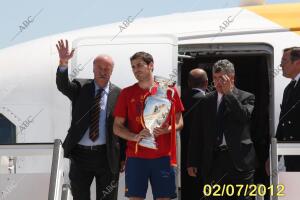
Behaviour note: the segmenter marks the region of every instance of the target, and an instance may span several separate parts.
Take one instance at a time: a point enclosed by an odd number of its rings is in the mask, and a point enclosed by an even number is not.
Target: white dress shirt
[[[297,81],[296,82],[295,86],[294,86],[295,88],[298,83],[300,78],[300,73],[298,73],[298,74],[293,80]]]
[[[205,95],[205,91],[199,88],[192,88],[192,90],[195,90],[200,92],[204,95]]]

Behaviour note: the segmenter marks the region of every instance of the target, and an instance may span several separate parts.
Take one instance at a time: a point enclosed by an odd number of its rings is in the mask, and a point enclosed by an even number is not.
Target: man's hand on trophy
[[[57,46],[56,47],[58,51],[59,57],[60,61],[59,59],[60,65],[65,65],[67,66],[69,59],[71,59],[73,56],[75,49],[72,49],[70,53],[69,50],[68,40],[65,41],[66,44],[65,45],[63,40],[61,40],[57,42],[59,43],[55,45]]]
[[[139,142],[139,141],[143,139],[151,136],[151,134],[149,130],[147,129],[143,129],[143,130],[139,132],[139,133],[134,136],[133,141]]]
[[[157,137],[163,134],[167,134],[170,133],[171,129],[171,126],[170,128],[169,123],[167,123],[163,124],[161,127],[155,128],[154,128],[153,132],[155,137]]]

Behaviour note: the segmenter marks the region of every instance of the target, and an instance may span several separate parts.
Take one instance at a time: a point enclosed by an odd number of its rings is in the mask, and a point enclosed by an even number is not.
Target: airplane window
[[[16,142],[16,126],[4,116],[5,115],[0,114],[0,144],[15,144]]]

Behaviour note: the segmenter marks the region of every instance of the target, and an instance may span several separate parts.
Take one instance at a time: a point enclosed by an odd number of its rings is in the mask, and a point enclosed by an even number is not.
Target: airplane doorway
[[[236,77],[235,83],[238,88],[255,94],[256,99],[254,112],[253,115],[252,138],[256,152],[257,158],[257,164],[255,178],[255,183],[259,183],[268,185],[269,179],[265,172],[264,164],[269,155],[269,139],[274,127],[274,98],[273,75],[273,48],[268,45],[262,44],[199,44],[195,45],[185,45],[179,46],[179,84],[181,87],[181,93],[184,94],[187,90],[187,80],[189,71],[195,68],[202,68],[207,72],[209,80],[209,91],[215,90],[212,83],[212,65],[217,61],[221,59],[228,59],[235,65]]]

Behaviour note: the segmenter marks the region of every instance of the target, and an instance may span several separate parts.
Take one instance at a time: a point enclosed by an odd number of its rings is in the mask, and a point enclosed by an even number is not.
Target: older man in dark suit
[[[183,113],[184,126],[182,130],[180,135],[181,139],[181,198],[184,199],[195,200],[199,200],[201,195],[201,186],[200,177],[192,177],[188,175],[186,161],[187,163],[187,154],[188,146],[190,135],[190,127],[192,119],[192,115],[194,107],[199,103],[202,103],[199,99],[205,95],[208,84],[208,78],[206,73],[203,69],[197,68],[189,71],[188,82],[188,90],[183,94],[182,99],[185,110]]]
[[[255,163],[255,153],[253,143],[251,139],[250,129],[252,110],[253,112],[255,98],[253,94],[237,89],[234,84],[235,71],[232,63],[227,60],[220,60],[213,65],[213,79],[216,91],[206,95],[202,100],[201,104],[198,104],[194,112],[194,116],[191,128],[191,133],[188,157],[188,171],[191,176],[195,176],[199,173],[205,184],[219,185],[227,187],[229,183],[234,186],[233,196],[226,197],[226,192],[223,197],[214,197],[212,192],[208,198],[217,199],[250,199],[248,192],[245,194],[244,189],[251,184],[253,184],[253,179]],[[241,195],[238,195],[239,188],[238,185],[242,185]],[[220,191],[215,191],[221,195]],[[217,189],[214,187],[213,192]]]
[[[113,134],[112,128],[114,119],[112,115],[115,103],[119,94],[120,89],[109,81],[112,73],[114,64],[112,58],[107,55],[101,55],[95,58],[93,64],[94,79],[90,80],[82,80],[80,81],[74,80],[70,82],[68,76],[68,60],[73,57],[74,50],[69,52],[67,40],[65,45],[61,39],[56,46],[59,54],[59,65],[56,77],[57,89],[70,99],[72,103],[72,120],[70,128],[63,144],[65,157],[70,158],[71,162],[69,175],[71,183],[71,188],[74,200],[90,200],[90,186],[94,178],[96,178],[96,187],[97,199],[105,200],[117,200],[118,184],[120,165],[120,142],[118,137]]]

